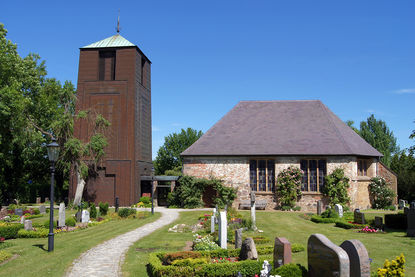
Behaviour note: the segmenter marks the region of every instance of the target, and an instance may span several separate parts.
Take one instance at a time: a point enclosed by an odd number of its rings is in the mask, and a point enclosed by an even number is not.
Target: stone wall
[[[224,184],[238,189],[237,196],[237,200],[233,203],[236,208],[240,201],[249,199],[250,188],[249,183],[249,157],[184,157],[183,174],[203,178],[209,178],[214,177],[224,180]],[[376,159],[372,159],[372,162],[367,172],[367,176],[357,176],[357,158],[352,156],[330,156],[326,157],[314,157],[317,159],[327,159],[327,174],[332,173],[336,168],[340,167],[344,169],[346,177],[348,177],[350,181],[349,195],[351,199],[351,209],[358,208],[365,209],[370,207],[370,203],[368,187],[371,177],[376,176],[377,168],[377,164]],[[328,199],[324,199],[323,194],[316,192],[304,192],[297,205],[301,206],[303,211],[316,211],[316,200],[323,200],[325,207],[328,203]],[[283,170],[291,166],[300,167],[300,160],[305,158],[300,156],[294,156],[286,157],[284,156],[274,157],[275,163],[275,171],[276,177]],[[274,209],[277,205],[278,200],[275,198],[275,194],[271,192],[256,192],[256,199],[267,199],[267,209]]]
[[[395,193],[397,196],[397,175],[389,168],[384,164],[381,162],[379,162],[379,168],[378,166],[379,172],[378,170],[378,175],[383,177],[390,185],[392,189]],[[396,204],[397,204],[397,198],[396,196],[393,203]]]

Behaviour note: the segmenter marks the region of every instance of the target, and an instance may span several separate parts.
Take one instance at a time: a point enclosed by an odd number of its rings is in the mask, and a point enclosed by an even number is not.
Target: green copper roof
[[[134,44],[130,42],[120,35],[118,34],[115,35],[110,37],[102,40],[83,47],[81,48],[97,48],[116,47],[128,47],[135,46]]]

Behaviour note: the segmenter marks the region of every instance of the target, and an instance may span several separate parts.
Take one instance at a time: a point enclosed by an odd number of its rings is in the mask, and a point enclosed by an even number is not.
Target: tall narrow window
[[[308,160],[300,160],[300,166],[304,173],[302,180],[302,191],[306,191],[321,192],[324,185],[324,179],[326,175],[326,160],[319,160],[312,159]]]
[[[358,176],[367,176],[367,172],[369,165],[369,161],[365,159],[359,159],[357,160]]]
[[[116,61],[115,63],[116,52],[114,51],[100,51],[99,54],[99,80],[103,81],[104,80],[115,80],[115,67]]]
[[[145,88],[145,65],[146,61],[142,56],[141,61],[141,83]]]
[[[250,160],[250,186],[253,191],[273,191],[275,186],[275,162],[272,160]]]

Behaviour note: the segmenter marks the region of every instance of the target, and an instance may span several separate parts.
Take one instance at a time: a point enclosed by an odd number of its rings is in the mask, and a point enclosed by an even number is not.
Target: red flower
[[[4,242],[5,240],[5,238],[4,237],[0,237],[0,242]]]

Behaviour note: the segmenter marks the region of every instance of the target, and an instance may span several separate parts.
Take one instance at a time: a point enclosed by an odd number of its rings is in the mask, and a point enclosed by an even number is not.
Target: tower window
[[[141,60],[141,83],[145,88],[145,72],[144,74],[146,60],[142,57]]]
[[[99,54],[99,80],[103,81],[104,80],[115,80],[115,65],[116,51],[100,51]]]

